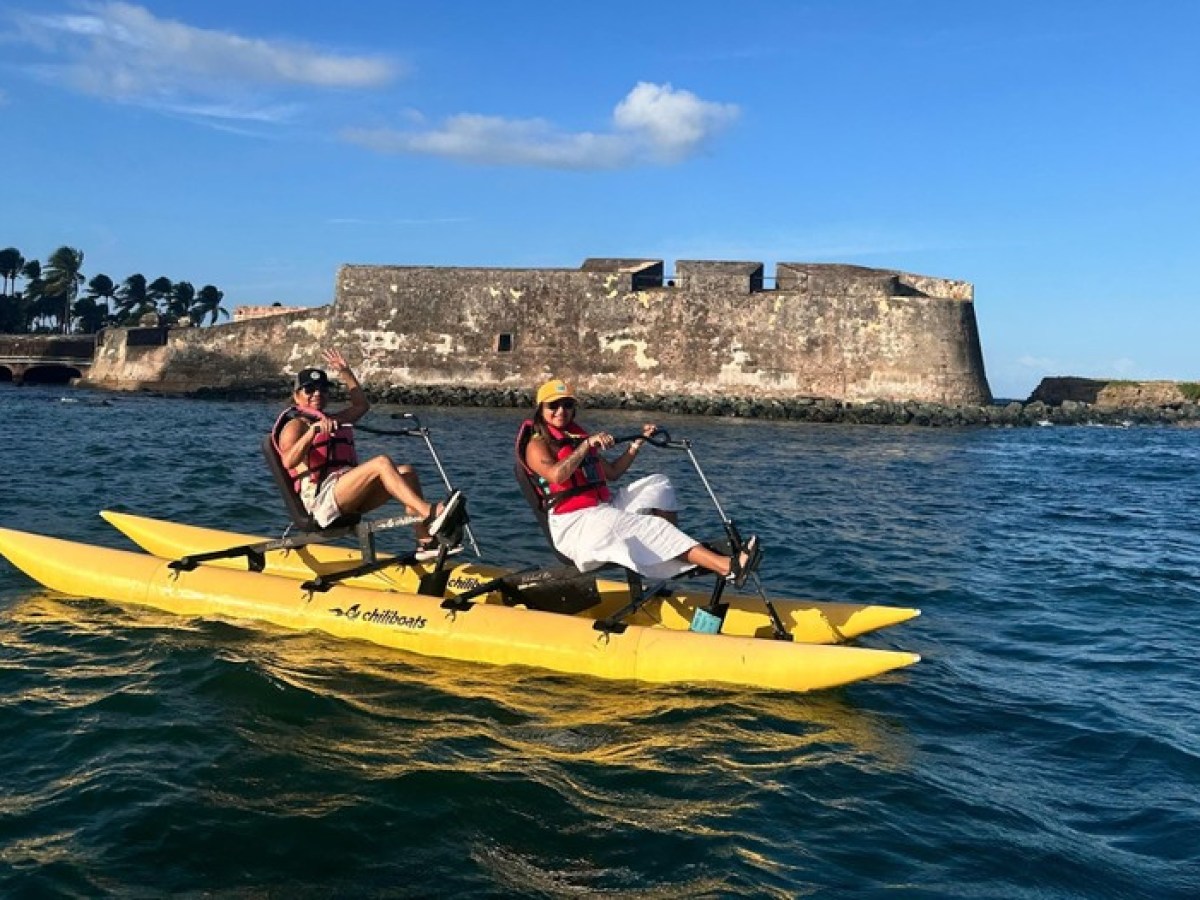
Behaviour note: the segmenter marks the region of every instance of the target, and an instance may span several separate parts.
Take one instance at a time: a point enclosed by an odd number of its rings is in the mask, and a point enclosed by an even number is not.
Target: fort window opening
[[[497,336],[496,345],[496,352],[511,352],[513,348],[513,335],[510,333],[501,333]]]

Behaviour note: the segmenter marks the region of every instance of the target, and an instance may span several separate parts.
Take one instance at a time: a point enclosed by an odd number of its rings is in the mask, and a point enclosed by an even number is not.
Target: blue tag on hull
[[[723,621],[723,616],[716,615],[703,608],[698,608],[694,613],[690,628],[692,632],[707,634],[719,634]]]

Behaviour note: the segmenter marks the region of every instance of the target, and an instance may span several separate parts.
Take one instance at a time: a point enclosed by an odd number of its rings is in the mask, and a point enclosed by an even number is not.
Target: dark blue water
[[[775,594],[918,606],[925,615],[862,643],[921,652],[923,663],[885,678],[811,695],[617,683],[427,659],[322,636],[200,620],[48,594],[0,561],[0,895],[7,897],[191,895],[225,897],[495,896],[748,897],[1195,897],[1200,890],[1200,431],[1160,429],[937,430],[799,425],[681,418],[660,421],[690,439],[725,508],[769,546],[763,578]],[[257,454],[258,434],[272,422],[273,407],[0,386],[0,418],[8,434],[0,524],[111,546],[129,546],[95,515],[105,506],[253,533],[279,531],[283,515]],[[517,412],[421,408],[447,466],[470,495],[475,528],[489,562],[523,565],[546,557],[507,471]],[[717,519],[684,456],[646,449],[638,470],[667,470],[684,486],[693,530],[713,532]],[[365,445],[417,462],[427,483],[438,480],[420,442],[363,437]],[[631,418],[596,411],[590,424],[627,425]]]

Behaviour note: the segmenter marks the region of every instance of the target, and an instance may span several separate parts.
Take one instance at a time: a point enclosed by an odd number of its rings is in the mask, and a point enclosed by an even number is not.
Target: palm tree
[[[145,313],[153,310],[153,305],[148,298],[147,291],[147,283],[144,275],[136,273],[126,278],[116,293],[117,299],[117,312],[118,322],[123,325],[136,324]]]
[[[90,295],[84,295],[74,303],[73,308],[75,319],[79,324],[79,330],[85,334],[95,334],[111,318],[106,308],[102,307],[97,301],[97,297]]]
[[[194,321],[198,324],[202,324],[206,315],[210,317],[210,324],[216,324],[218,317],[222,315],[227,319],[229,318],[229,311],[220,305],[225,293],[212,285],[204,285],[196,295],[196,302],[191,311]]]
[[[175,283],[168,306],[168,317],[175,322],[184,317],[189,316],[196,294],[194,286],[190,282],[182,281]]]
[[[66,334],[70,329],[71,309],[78,295],[79,287],[85,281],[81,271],[84,257],[83,251],[63,245],[53,252],[46,263],[44,292],[48,296],[53,297],[61,303],[61,331]]]
[[[11,296],[16,293],[15,282],[26,262],[20,251],[12,247],[0,250],[0,276],[3,280],[3,289],[0,293]]]
[[[173,294],[174,284],[168,277],[160,276],[148,285],[146,289],[147,299],[154,304],[156,309],[164,319],[168,316],[170,299]]]
[[[26,282],[23,292],[24,306],[23,314],[24,326],[21,330],[25,332],[32,331],[35,320],[42,316],[45,303],[45,285],[42,275],[41,263],[34,259],[26,262],[21,272],[21,276]]]
[[[117,287],[110,277],[104,274],[98,274],[88,282],[88,292],[84,297],[94,302],[104,300],[104,321],[112,321],[111,305],[116,293]]]

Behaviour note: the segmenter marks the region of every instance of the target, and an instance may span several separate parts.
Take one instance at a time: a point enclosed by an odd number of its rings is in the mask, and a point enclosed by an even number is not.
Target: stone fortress
[[[332,305],[268,315],[201,329],[112,329],[101,336],[88,380],[99,387],[190,392],[205,389],[285,391],[291,373],[318,362],[321,347],[341,347],[368,388],[423,386],[530,392],[546,377],[565,377],[583,393],[750,397],[759,399],[813,397],[844,401],[922,402],[949,405],[990,403],[970,283],[888,270],[829,264],[779,263],[771,286],[758,262],[677,261],[674,275],[666,277],[662,260],[588,259],[578,270],[345,265],[339,271]]]

